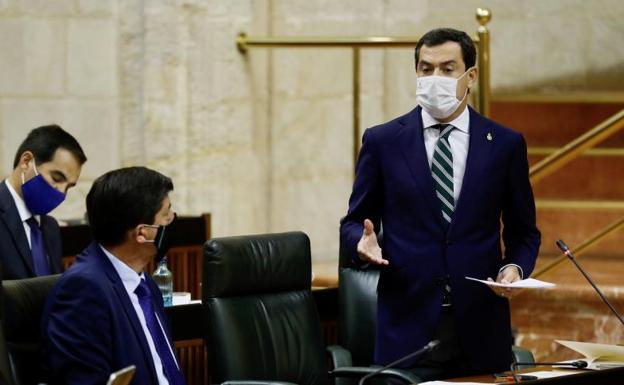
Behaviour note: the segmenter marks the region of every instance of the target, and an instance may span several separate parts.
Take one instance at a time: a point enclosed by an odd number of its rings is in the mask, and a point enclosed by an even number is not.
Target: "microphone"
[[[584,269],[578,264],[574,256],[565,243],[561,240],[557,240],[556,243],[560,250],[573,262],[576,267],[582,274],[598,294],[603,301],[610,309],[624,326],[624,319],[613,306],[604,295]]]
[[[515,384],[519,383],[517,372],[517,367],[523,365],[533,366],[538,365],[542,365],[555,366],[553,365],[562,366],[570,366],[579,369],[586,368],[588,365],[587,361],[581,360],[570,362],[515,362],[515,361],[511,364],[510,371]]]
[[[374,372],[368,374],[362,377],[358,383],[358,385],[363,385],[365,381],[372,377],[373,377],[390,368],[412,358],[422,355],[431,351],[435,348],[440,344],[440,340],[433,340],[426,345],[422,348],[405,356],[400,358],[381,368]]]

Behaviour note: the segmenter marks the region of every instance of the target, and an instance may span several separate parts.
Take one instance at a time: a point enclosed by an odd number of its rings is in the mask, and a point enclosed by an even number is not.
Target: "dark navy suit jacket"
[[[470,110],[470,137],[466,168],[462,188],[450,226],[445,231],[424,144],[421,108],[417,107],[407,114],[387,123],[368,129],[364,134],[347,215],[341,222],[341,243],[357,264],[356,244],[362,235],[364,218],[372,219],[377,231],[383,227],[383,254],[389,261],[389,266],[382,268],[378,285],[378,316],[375,355],[375,362],[386,364],[419,348],[431,340],[441,312],[443,296],[442,278],[450,276],[452,311],[457,325],[461,348],[470,370],[485,372],[508,369],[511,361],[511,333],[508,301],[495,295],[486,285],[467,280],[466,276],[495,279],[500,268],[510,262],[522,267],[526,278],[533,270],[540,242],[540,234],[535,225],[535,204],[528,176],[528,166],[525,142],[521,134],[504,127]],[[501,248],[501,217],[503,225],[504,254]]]
[[[0,182],[0,262],[2,266],[2,279],[21,279],[35,276],[31,252],[26,235],[23,224],[12,196],[5,182]],[[59,274],[62,270],[62,255],[60,229],[55,219],[47,215],[41,215],[40,225],[45,242],[52,274]]]
[[[93,242],[77,259],[75,263],[61,277],[49,296],[43,315],[42,330],[44,365],[49,375],[49,384],[78,385],[100,385],[105,384],[110,373],[130,365],[136,365],[136,372],[132,384],[141,385],[158,384],[153,361],[144,332],[125,288],[116,270],[98,245]],[[147,282],[151,290],[155,309],[164,329],[168,330],[168,323],[165,317],[161,293],[152,279],[146,275]]]

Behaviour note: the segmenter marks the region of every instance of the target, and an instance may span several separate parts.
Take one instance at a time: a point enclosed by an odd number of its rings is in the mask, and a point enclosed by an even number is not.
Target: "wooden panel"
[[[171,248],[168,254],[168,268],[173,272],[174,291],[179,292],[190,292],[192,299],[201,299],[201,282],[203,263],[203,246],[180,246]],[[155,262],[150,262],[145,270],[151,274],[155,269]]]
[[[186,379],[187,385],[200,385],[209,384],[208,357],[208,353],[203,339],[192,339],[194,340],[179,341],[175,342],[177,357],[178,355],[180,367]]]

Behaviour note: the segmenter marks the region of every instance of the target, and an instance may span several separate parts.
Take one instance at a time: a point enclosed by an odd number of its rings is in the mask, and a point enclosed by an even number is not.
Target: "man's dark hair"
[[[29,151],[33,153],[36,164],[46,163],[52,159],[57,149],[62,148],[70,152],[81,165],[85,163],[87,159],[81,147],[75,138],[70,134],[57,125],[46,125],[31,130],[27,137],[21,144],[16,153],[14,160],[13,168],[17,167],[20,157],[25,151]]]
[[[418,66],[420,50],[423,45],[430,47],[441,45],[449,41],[456,42],[460,45],[466,70],[474,66],[476,61],[476,49],[473,41],[465,32],[450,28],[439,28],[430,31],[423,35],[416,45],[415,52],[415,65],[416,69]]]
[[[153,224],[156,214],[160,211],[163,201],[169,192],[173,190],[173,184],[170,178],[165,176],[158,172],[144,167],[129,167],[107,172],[95,180],[86,198],[87,217],[94,239],[105,246],[114,246],[124,242],[127,231],[140,224]]]

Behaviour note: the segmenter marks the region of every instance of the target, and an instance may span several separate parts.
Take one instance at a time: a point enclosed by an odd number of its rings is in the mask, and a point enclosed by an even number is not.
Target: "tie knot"
[[[32,216],[26,220],[26,222],[31,228],[35,227],[35,228],[39,229],[40,227],[38,222],[34,216]]]
[[[448,137],[452,131],[455,127],[453,125],[449,124],[437,124],[430,127],[436,129],[440,131],[440,137],[448,138]]]
[[[140,281],[141,281],[139,285],[137,287],[134,292],[137,296],[140,299],[149,298],[151,297],[151,293],[145,279],[141,279]]]

